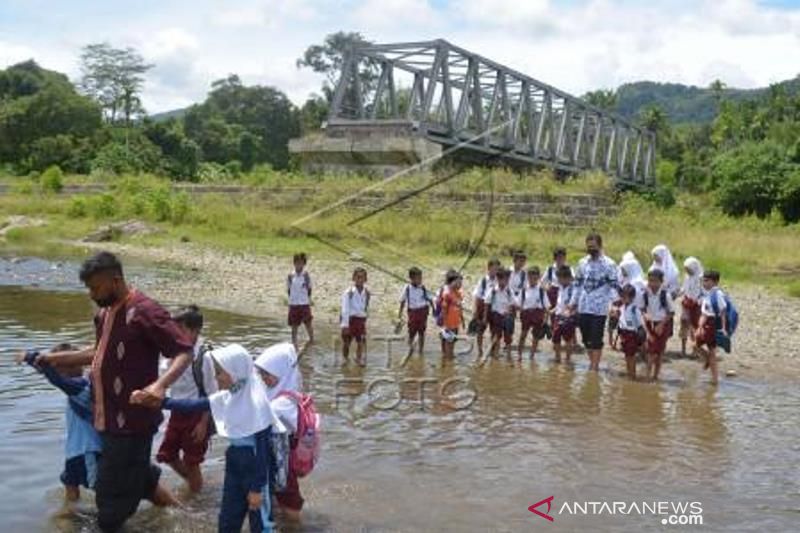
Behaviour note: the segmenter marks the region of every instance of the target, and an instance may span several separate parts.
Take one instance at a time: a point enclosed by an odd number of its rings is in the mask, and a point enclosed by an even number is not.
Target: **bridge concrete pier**
[[[302,170],[311,173],[327,172],[332,173],[358,173],[384,177],[428,161],[432,165],[440,160],[443,149],[442,145],[431,141],[419,132],[417,122],[409,120],[332,120],[324,125],[322,132],[290,140],[289,147],[290,153],[298,159]]]

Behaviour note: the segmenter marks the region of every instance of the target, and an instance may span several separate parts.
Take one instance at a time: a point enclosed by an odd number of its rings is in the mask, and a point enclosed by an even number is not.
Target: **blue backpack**
[[[443,313],[442,298],[444,290],[444,285],[438,289],[434,302],[433,313],[434,318],[436,326],[442,327],[444,318]]]
[[[732,336],[735,332],[738,326],[739,318],[739,313],[733,302],[727,293],[723,293],[723,296],[726,306],[725,312],[726,316],[726,327],[725,331],[728,336]],[[712,308],[718,319],[720,316],[720,312],[718,300],[720,291],[716,288],[712,290],[710,295]]]

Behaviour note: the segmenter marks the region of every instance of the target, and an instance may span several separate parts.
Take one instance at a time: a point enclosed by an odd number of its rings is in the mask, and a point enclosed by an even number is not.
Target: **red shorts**
[[[559,287],[556,285],[551,285],[546,292],[548,299],[550,303],[550,308],[555,307],[559,293]]]
[[[685,297],[682,300],[682,305],[685,312],[685,316],[688,317],[689,322],[694,329],[698,328],[701,315],[701,306],[697,301],[689,299]]]
[[[487,327],[487,323],[483,319],[485,311],[485,303],[481,300],[476,300],[475,307],[475,317],[477,321],[476,333],[481,336],[485,331]]]
[[[188,465],[198,465],[203,462],[210,438],[209,431],[201,442],[195,442],[191,434],[205,413],[183,413],[173,412],[170,416],[163,441],[156,456],[157,461],[161,463],[171,463],[179,459],[179,452],[183,451],[183,462]]]
[[[662,354],[666,349],[667,340],[672,336],[669,318],[660,322],[647,321],[646,328],[649,335],[653,335],[652,341],[649,336],[646,345],[646,352],[652,354]],[[659,335],[654,335],[655,328],[658,324],[664,324],[663,332]]]
[[[290,305],[288,315],[288,325],[292,327],[296,327],[302,324],[310,324],[313,318],[310,305]]]
[[[537,338],[541,337],[542,329],[544,325],[545,314],[544,309],[526,309],[521,311],[520,316],[522,328],[531,330],[534,336]]]
[[[407,325],[409,337],[412,337],[418,334],[424,334],[426,330],[429,310],[427,306],[423,308],[413,309],[408,309],[408,321]]]
[[[301,495],[297,477],[294,471],[290,467],[287,474],[287,483],[285,488],[283,491],[274,493],[276,498],[281,507],[296,511],[300,511],[303,506],[304,500]]]
[[[697,345],[704,345],[711,349],[716,348],[716,322],[713,317],[706,317],[706,321],[702,329],[698,331],[698,334],[696,338]]]
[[[633,357],[638,353],[640,346],[639,338],[636,331],[620,330],[619,335],[621,342],[622,350],[626,358],[627,357]]]
[[[366,317],[350,317],[347,331],[342,330],[342,336],[343,340],[348,341],[355,339],[358,343],[365,339],[366,333]]]
[[[490,331],[493,337],[498,337],[502,336],[506,344],[510,344],[512,342],[513,330],[510,331],[506,326],[506,320],[509,315],[505,315],[492,311],[489,316],[489,325]]]
[[[554,317],[553,322],[552,343],[558,345],[563,340],[567,342],[571,342],[575,340],[576,322],[574,315],[567,317]]]

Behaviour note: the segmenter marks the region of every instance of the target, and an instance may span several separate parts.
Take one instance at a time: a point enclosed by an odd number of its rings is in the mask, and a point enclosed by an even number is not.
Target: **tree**
[[[303,134],[314,132],[320,129],[322,123],[328,115],[329,107],[328,101],[323,97],[313,94],[306,101],[300,110],[300,122],[301,130]]]
[[[642,126],[654,132],[658,135],[667,132],[669,128],[669,126],[666,113],[657,105],[652,105],[642,111],[640,117],[640,122]]]
[[[611,111],[615,110],[617,103],[617,93],[613,90],[608,90],[601,89],[593,91],[587,92],[583,97],[584,100],[590,104],[601,109]]]
[[[322,91],[328,102],[332,102],[335,85],[341,74],[345,54],[349,48],[372,43],[357,32],[340,32],[326,35],[322,45],[313,45],[307,48],[302,57],[297,60],[296,64],[298,68],[303,67],[310,68],[315,72],[324,74],[326,78],[322,86]],[[373,62],[367,62],[360,71],[360,79],[363,91],[368,92],[377,82],[377,65]]]
[[[711,91],[718,107],[723,97],[724,92],[727,87],[725,83],[718,79],[715,79],[709,86],[709,90]]]
[[[99,43],[85,46],[80,57],[82,76],[80,83],[82,90],[101,104],[108,122],[116,123],[118,114],[122,114],[126,125],[130,124],[131,118],[144,112],[139,95],[144,84],[144,74],[155,65],[145,63],[141,55],[134,49],[130,47],[122,49],[113,48],[107,43]]]

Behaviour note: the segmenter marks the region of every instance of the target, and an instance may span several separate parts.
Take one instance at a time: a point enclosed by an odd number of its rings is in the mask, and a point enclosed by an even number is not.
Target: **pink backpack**
[[[289,461],[290,468],[295,472],[298,477],[304,477],[312,471],[319,458],[320,443],[321,417],[316,411],[313,399],[310,395],[306,395],[295,391],[282,391],[278,396],[286,396],[293,399],[298,407],[298,415],[297,430],[294,436],[296,442],[295,446],[291,449]]]

